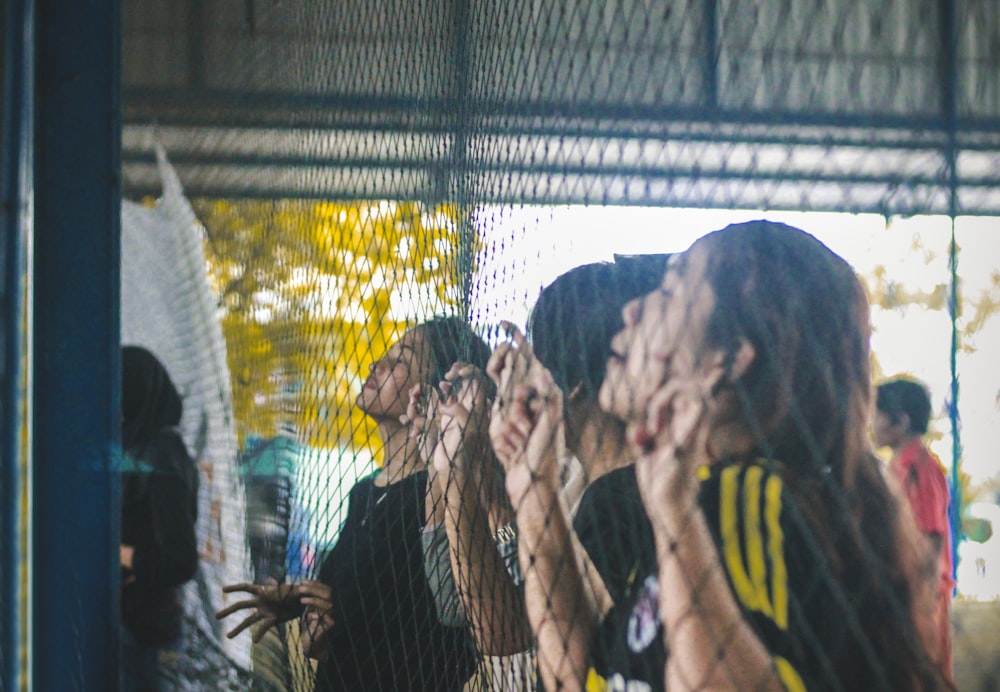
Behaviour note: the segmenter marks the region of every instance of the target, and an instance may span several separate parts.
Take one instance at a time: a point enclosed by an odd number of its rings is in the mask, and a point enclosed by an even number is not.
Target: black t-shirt
[[[123,570],[122,603],[122,619],[125,626],[141,643],[150,646],[161,646],[179,637],[182,630],[182,609],[177,588],[193,577],[197,570],[198,556],[195,525],[197,517],[198,470],[176,428],[164,428],[141,448],[126,450],[121,473],[121,542],[134,548],[132,570]]]
[[[329,656],[317,667],[316,690],[385,690],[441,692],[461,689],[476,665],[476,652],[467,627],[446,627],[439,622],[424,567],[421,533],[425,520],[424,506],[427,472],[421,472],[385,487],[375,487],[372,476],[358,482],[350,492],[348,514],[337,542],[321,565],[319,579],[333,589],[333,626],[328,640]]]
[[[769,651],[779,674],[788,690],[886,690],[878,650],[866,645],[858,623],[858,600],[835,583],[833,572],[813,532],[782,482],[778,466],[763,462],[746,465],[720,465],[702,482],[699,499],[732,590],[744,616]],[[592,677],[605,679],[609,690],[663,690],[666,655],[658,606],[659,584],[655,567],[631,582],[629,598],[618,603],[608,614],[599,629],[592,652]]]
[[[616,604],[627,598],[631,591],[631,583],[637,576],[649,574],[656,569],[655,546],[651,526],[642,502],[636,479],[634,466],[630,465],[610,472],[598,478],[586,488],[573,520],[573,529]]]

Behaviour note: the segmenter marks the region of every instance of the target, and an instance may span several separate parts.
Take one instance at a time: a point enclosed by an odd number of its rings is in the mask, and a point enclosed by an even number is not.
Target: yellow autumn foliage
[[[231,373],[235,422],[241,442],[250,435],[270,437],[291,425],[303,441],[316,447],[365,449],[377,456],[377,432],[372,422],[354,408],[354,402],[371,364],[415,321],[439,314],[462,313],[461,276],[473,270],[471,258],[477,256],[454,208],[429,209],[416,202],[361,201],[357,202],[306,201],[204,200],[195,203],[196,213],[204,225],[210,279],[217,294]]]

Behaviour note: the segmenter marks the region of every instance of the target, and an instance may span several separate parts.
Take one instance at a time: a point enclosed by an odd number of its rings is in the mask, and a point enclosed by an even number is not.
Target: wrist
[[[698,503],[700,483],[694,475],[689,473],[680,473],[672,469],[666,475],[651,480],[649,484],[641,488],[642,499],[648,516],[655,529],[675,535],[689,524],[693,516],[701,510]]]
[[[543,476],[538,475],[525,466],[521,465],[513,468],[508,471],[505,478],[505,486],[513,508],[517,517],[530,519],[539,516],[543,517],[550,514],[559,503],[559,488]]]

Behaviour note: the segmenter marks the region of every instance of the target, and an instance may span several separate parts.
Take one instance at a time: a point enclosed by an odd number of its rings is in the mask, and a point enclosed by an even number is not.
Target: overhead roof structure
[[[326,0],[125,0],[123,66],[125,184],[129,195],[156,190],[153,139],[163,143],[190,196],[232,197],[398,198],[479,203],[596,203],[867,211],[888,214],[1000,214],[1000,3],[983,0],[594,0],[357,0],[343,3]]]

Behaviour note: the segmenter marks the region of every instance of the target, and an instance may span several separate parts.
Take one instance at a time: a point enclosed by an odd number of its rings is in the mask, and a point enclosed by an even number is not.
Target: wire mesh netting
[[[996,468],[960,466],[993,423],[1000,382],[985,355],[995,341],[1000,290],[994,223],[1000,207],[1000,5],[981,1],[729,0],[492,3],[389,0],[346,3],[127,0],[123,5],[124,180],[122,342],[146,347],[162,360],[185,405],[179,431],[198,468],[195,576],[182,587],[183,636],[172,685],[196,689],[698,689],[702,688],[947,689],[953,676],[963,690],[998,684],[1000,665],[987,635],[998,616],[990,593],[949,613],[965,506],[996,504]],[[930,381],[930,430],[907,429],[895,413],[878,443],[901,453],[887,466],[874,455],[872,382],[903,372]],[[749,223],[702,239],[705,233],[764,214],[814,233],[855,267],[789,225]],[[976,544],[967,583],[987,585],[989,535]],[[946,468],[900,443],[923,434]],[[960,410],[968,445],[957,439]]]

